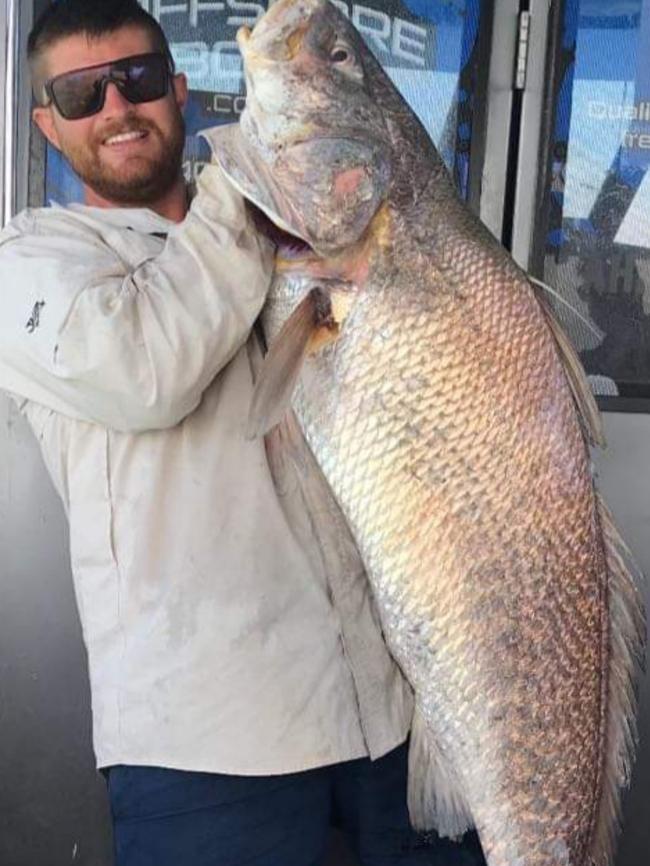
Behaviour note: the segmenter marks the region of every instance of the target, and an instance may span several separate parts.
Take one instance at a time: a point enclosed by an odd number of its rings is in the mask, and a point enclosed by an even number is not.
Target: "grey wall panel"
[[[0,864],[6,866],[57,866],[70,863],[97,866],[109,863],[111,847],[103,782],[95,771],[90,740],[89,700],[86,663],[69,570],[64,512],[45,471],[34,437],[11,402],[0,396]]]
[[[608,448],[594,455],[600,487],[635,558],[647,577],[645,586],[646,606],[650,612],[650,493],[650,415],[607,413],[604,417]],[[650,800],[650,675],[646,675],[640,689],[640,720],[641,742],[630,791],[625,801],[624,830],[616,862],[617,866],[646,866],[650,861],[650,825],[648,808]]]

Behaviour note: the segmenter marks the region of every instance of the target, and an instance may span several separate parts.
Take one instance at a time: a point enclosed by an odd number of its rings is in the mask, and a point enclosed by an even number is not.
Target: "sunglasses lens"
[[[124,59],[110,64],[79,70],[64,74],[52,80],[49,87],[51,96],[58,110],[63,117],[70,120],[83,118],[98,112],[103,107],[106,81],[113,82],[127,100],[135,104],[160,99],[168,92],[170,74],[167,60],[162,54],[150,54]]]
[[[169,78],[167,60],[161,55],[148,55],[143,57],[137,58],[115,64],[113,72],[117,84],[126,99],[134,103],[148,102],[162,98],[167,93]]]
[[[107,66],[90,70],[80,70],[65,74],[51,82],[51,95],[61,115],[67,119],[77,119],[97,112],[101,107],[103,96],[103,88],[102,84],[103,76],[107,71]]]

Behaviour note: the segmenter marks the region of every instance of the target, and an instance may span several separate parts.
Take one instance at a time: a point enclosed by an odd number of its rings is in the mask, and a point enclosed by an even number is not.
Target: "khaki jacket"
[[[314,557],[302,501],[290,483],[279,493],[262,440],[248,441],[243,432],[251,394],[255,347],[246,339],[265,298],[272,265],[272,248],[253,232],[241,200],[213,165],[205,168],[187,218],[178,226],[145,209],[50,208],[24,211],[0,234],[0,386],[14,397],[39,440],[43,456],[69,517],[72,572],[89,662],[97,765],[136,764],[239,774],[287,773],[367,755],[378,757],[406,739],[411,714],[411,694],[385,648],[362,570],[327,569],[327,558]]]

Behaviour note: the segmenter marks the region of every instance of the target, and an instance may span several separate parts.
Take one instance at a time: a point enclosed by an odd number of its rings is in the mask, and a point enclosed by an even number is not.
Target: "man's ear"
[[[46,138],[56,149],[61,150],[58,134],[55,125],[51,107],[36,106],[32,112],[32,119]]]
[[[173,85],[175,97],[180,109],[184,108],[188,99],[188,81],[186,75],[183,73],[178,73],[173,76]]]

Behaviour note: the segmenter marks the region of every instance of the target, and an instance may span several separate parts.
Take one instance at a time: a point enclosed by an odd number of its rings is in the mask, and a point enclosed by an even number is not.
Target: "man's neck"
[[[184,180],[181,176],[177,183],[166,194],[155,200],[145,203],[119,203],[105,198],[87,186],[84,186],[84,196],[85,204],[95,207],[105,208],[128,207],[145,207],[165,218],[174,222],[181,222],[186,215],[189,205],[189,198],[187,188]]]

